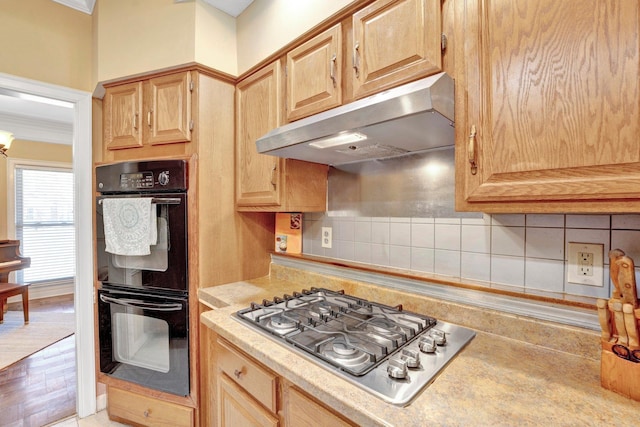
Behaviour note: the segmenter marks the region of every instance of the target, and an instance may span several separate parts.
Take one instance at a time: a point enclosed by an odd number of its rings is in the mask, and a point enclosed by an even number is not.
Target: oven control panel
[[[188,163],[184,160],[170,160],[145,161],[137,162],[125,162],[96,166],[96,179],[97,191],[104,193],[117,193],[159,191],[186,191],[188,187]]]

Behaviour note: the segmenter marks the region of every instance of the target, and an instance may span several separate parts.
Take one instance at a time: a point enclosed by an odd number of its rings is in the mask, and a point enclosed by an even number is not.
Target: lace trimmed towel
[[[107,198],[102,200],[106,251],[113,254],[122,255],[150,255],[150,246],[157,244],[157,218],[154,211],[156,207],[151,204],[151,198]]]

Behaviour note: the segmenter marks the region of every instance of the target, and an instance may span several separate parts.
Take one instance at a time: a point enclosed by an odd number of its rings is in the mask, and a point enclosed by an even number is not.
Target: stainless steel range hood
[[[445,73],[440,73],[333,109],[286,125],[269,132],[256,141],[257,151],[266,154],[324,164],[338,165],[374,159],[383,159],[454,145],[454,80]]]

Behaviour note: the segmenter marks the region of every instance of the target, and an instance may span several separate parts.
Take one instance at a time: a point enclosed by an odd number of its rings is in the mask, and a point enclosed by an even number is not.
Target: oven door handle
[[[151,203],[155,204],[168,205],[180,205],[181,203],[181,199],[179,198],[156,197],[155,197],[152,197]],[[101,205],[103,200],[108,197],[104,196],[96,198],[99,201],[97,201],[99,205]]]
[[[123,306],[129,307],[140,308],[148,310],[157,311],[179,311],[183,308],[182,304],[178,303],[157,304],[153,303],[148,303],[141,300],[125,298],[121,299],[107,296],[103,295],[100,295],[100,300],[106,303],[112,303]]]

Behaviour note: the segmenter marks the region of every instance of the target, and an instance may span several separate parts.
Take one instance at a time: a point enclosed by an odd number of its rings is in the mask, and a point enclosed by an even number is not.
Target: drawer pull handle
[[[148,418],[150,413],[149,414],[149,410],[145,410],[143,414],[145,418]]]
[[[470,132],[468,146],[468,159],[470,164],[471,170],[471,175],[476,175],[478,167],[477,164],[477,150],[476,143],[477,145],[476,137],[477,133],[475,125],[472,124]]]
[[[234,371],[234,375],[237,379],[241,379],[239,378],[241,377],[243,373],[243,369],[237,370],[239,369],[235,369]]]

